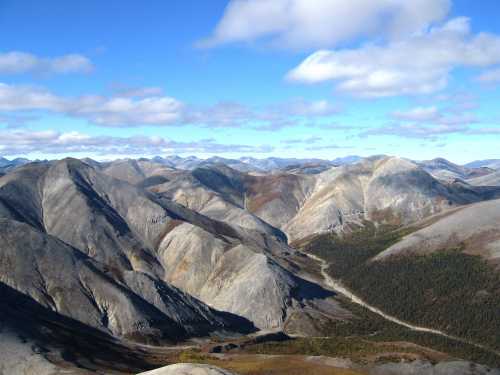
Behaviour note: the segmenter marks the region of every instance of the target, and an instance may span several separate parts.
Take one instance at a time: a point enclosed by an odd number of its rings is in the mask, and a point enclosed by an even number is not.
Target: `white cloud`
[[[97,125],[111,127],[120,127],[178,125],[184,125],[188,124],[215,127],[246,127],[259,130],[275,130],[338,113],[338,109],[326,100],[310,101],[298,99],[262,108],[253,108],[234,102],[221,102],[212,106],[199,108],[187,105],[172,97],[161,95],[155,95],[160,92],[156,88],[136,89],[134,93],[127,91],[127,95],[106,97],[98,95],[92,95],[70,98],[58,96],[43,88],[28,86],[9,85],[0,83],[0,111],[8,112],[44,110],[79,118],[83,118]]]
[[[476,123],[477,121],[476,117],[473,113],[465,111],[459,111],[452,107],[451,109],[445,110],[441,110],[434,106],[428,107],[417,107],[404,111],[394,111],[391,115],[394,119],[411,122],[420,123],[431,123],[443,125],[462,125]]]
[[[287,78],[291,81],[311,84],[327,81],[335,81],[338,90],[362,97],[379,97],[412,94],[428,94],[446,87],[449,74],[455,67],[485,67],[500,63],[500,37],[494,34],[480,33],[472,36],[468,18],[455,18],[442,25],[397,41],[393,41],[385,45],[369,44],[356,49],[320,50],[307,57],[301,64],[288,73]]]
[[[267,153],[273,150],[273,147],[266,145],[256,146],[237,144],[225,144],[217,142],[213,139],[205,139],[189,142],[177,142],[169,139],[156,136],[149,137],[141,136],[120,137],[112,136],[94,136],[78,132],[69,132],[63,133],[52,130],[42,131],[16,130],[18,131],[0,131],[0,154],[5,155],[26,155],[31,153],[60,154],[79,153],[105,155],[158,155],[172,153],[210,153],[215,154],[236,152],[247,153]]]
[[[53,94],[46,90],[39,87],[11,85],[0,83],[0,110],[7,111],[38,110],[47,110],[59,112],[64,110],[64,109],[67,104],[66,100]]]
[[[349,0],[232,0],[227,6],[212,35],[199,43],[200,46],[209,47],[227,43],[242,42],[250,42],[264,38],[275,46],[291,48],[322,48],[335,46],[343,42],[367,35],[398,36],[418,31],[432,23],[441,20],[448,14],[450,7],[450,0]]]
[[[138,99],[125,97],[84,96],[76,98],[66,98],[58,96],[42,88],[27,86],[8,85],[0,83],[0,111],[15,111],[46,110],[54,112],[87,119],[95,124],[106,126],[117,126],[160,125],[177,123],[182,118],[184,105],[179,101],[173,98],[165,96],[157,97],[150,97]]]
[[[52,73],[56,74],[79,73],[87,73],[93,70],[93,66],[90,60],[85,56],[78,54],[70,54],[52,58],[44,58],[26,52],[12,51],[13,52],[0,53],[0,74],[42,73],[43,74]]]
[[[416,107],[401,111],[392,112],[390,116],[397,121],[381,127],[370,129],[365,131],[360,135],[394,135],[409,138],[429,138],[433,139],[448,134],[462,134],[469,133],[472,128],[471,126],[478,123],[478,119],[475,114],[465,110],[460,111],[453,106],[449,108],[441,109],[435,106],[430,106],[426,107]]]
[[[69,104],[65,112],[71,115],[86,118],[97,125],[114,126],[162,125],[179,123],[183,115],[184,104],[174,98],[165,96],[159,97],[152,97],[137,99],[120,97],[112,98],[107,98],[99,96],[93,96],[91,97],[82,97]]]

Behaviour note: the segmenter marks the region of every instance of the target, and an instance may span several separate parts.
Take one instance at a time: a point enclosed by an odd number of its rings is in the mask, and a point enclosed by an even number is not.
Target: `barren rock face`
[[[471,188],[458,189],[440,182],[413,163],[399,158],[373,158],[354,165],[333,168],[315,176],[315,185],[298,209],[296,213],[282,228],[291,240],[304,238],[312,234],[332,231],[341,232],[348,230],[354,225],[362,225],[365,220],[381,223],[396,224],[405,224],[417,221],[433,214],[457,205],[475,202],[483,199],[480,193]]]
[[[219,330],[248,330],[252,323],[261,328],[278,328],[285,322],[288,309],[296,299],[300,286],[308,284],[288,272],[274,257],[281,259],[291,250],[281,239],[283,233],[247,213],[259,225],[248,228],[215,220],[171,201],[164,197],[109,176],[89,165],[73,158],[50,164],[29,165],[0,180],[0,213],[4,224],[0,232],[8,245],[2,253],[6,270],[2,275],[2,281],[33,298],[41,304],[93,327],[105,330],[116,336],[168,338],[203,334]],[[217,312],[207,306],[244,317],[240,320],[234,316]],[[15,257],[22,250],[24,257]],[[57,262],[61,267],[51,268]]]
[[[202,335],[212,330],[229,329],[234,322],[215,311],[188,295],[170,286],[161,280],[140,272],[112,269],[90,258],[78,250],[51,236],[38,231],[26,224],[7,219],[0,219],[0,240],[2,244],[2,251],[0,255],[0,281],[14,289],[27,295],[45,307],[90,326],[117,336],[133,338],[150,338],[173,340],[191,335]]]
[[[471,184],[471,185],[480,186],[500,186],[500,171],[495,171],[493,173],[478,177],[467,180],[467,182]]]
[[[418,254],[431,253],[443,249],[461,245],[465,246],[463,251],[473,254],[480,255],[487,260],[498,260],[500,256],[500,233],[498,229],[500,225],[500,199],[477,203],[459,208],[454,211],[436,218],[434,223],[406,237],[401,241],[379,254],[376,259],[380,260],[391,255]]]
[[[414,222],[451,207],[487,199],[500,192],[481,190],[465,183],[450,180],[440,181],[427,172],[449,170],[469,176],[473,169],[453,165],[448,162],[437,160],[417,164],[404,159],[392,157],[372,157],[352,165],[328,168],[318,173],[310,174],[282,171],[267,174],[251,175],[220,166],[207,166],[190,171],[169,174],[168,181],[153,185],[148,185],[150,189],[194,210],[202,213],[212,218],[276,236],[278,228],[286,234],[289,241],[299,240],[312,235],[331,231],[340,232],[348,231],[354,226],[360,226],[367,220],[378,223],[403,224]]]

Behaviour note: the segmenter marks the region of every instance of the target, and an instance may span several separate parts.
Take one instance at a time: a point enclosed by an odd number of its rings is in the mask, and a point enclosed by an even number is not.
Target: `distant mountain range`
[[[234,169],[244,172],[269,172],[274,170],[278,170],[309,167],[309,168],[320,167],[339,166],[357,163],[363,159],[363,157],[355,155],[340,157],[330,160],[314,158],[309,159],[299,158],[284,158],[272,157],[260,159],[251,157],[242,157],[238,159],[232,159],[216,156],[204,159],[193,156],[184,157],[174,155],[165,157],[157,156],[150,159],[142,158],[136,160],[150,160],[157,163],[179,169],[184,169],[191,170],[200,166],[218,164],[224,164]],[[456,176],[463,178],[468,177],[470,173],[482,168],[489,169],[500,169],[500,159],[479,160],[462,165],[455,164],[442,158],[439,158],[427,161],[416,162],[429,171],[438,171],[437,173],[444,171],[450,172],[447,177]],[[18,158],[10,160],[6,158],[0,157],[0,169],[10,169],[33,161],[25,158]],[[87,162],[96,162],[86,157]],[[110,162],[102,162],[103,165]]]

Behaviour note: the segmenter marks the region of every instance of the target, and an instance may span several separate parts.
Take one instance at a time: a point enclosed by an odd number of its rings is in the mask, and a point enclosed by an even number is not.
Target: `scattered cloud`
[[[450,0],[414,0],[410,1],[392,0],[375,1],[371,0],[352,0],[348,2],[340,0],[231,0],[227,6],[222,17],[216,26],[211,36],[197,43],[201,47],[212,47],[228,43],[264,41],[281,48],[306,49],[332,47],[344,42],[368,35],[393,37],[416,32],[436,21],[442,20],[449,12],[451,4]]]
[[[352,49],[330,50],[320,50],[312,54],[286,75],[289,81],[311,84],[328,81],[336,81],[336,90],[361,97],[381,97],[403,95],[428,94],[443,89],[447,86],[449,74],[456,67],[486,67],[500,63],[500,36],[487,33],[472,34],[468,18],[454,18],[439,27],[434,27],[406,38],[392,41],[386,44],[368,44]]]
[[[211,153],[216,154],[236,152],[247,153],[267,153],[273,151],[273,147],[266,145],[257,146],[238,144],[228,144],[220,143],[212,139],[206,139],[190,142],[178,142],[165,138],[155,136],[151,137],[141,136],[120,137],[112,136],[94,136],[78,132],[70,132],[62,133],[54,130],[42,131],[16,130],[18,131],[0,131],[0,155],[26,155],[33,152],[51,154],[84,153],[102,155],[155,155],[171,153]]]
[[[0,84],[0,111],[18,111],[45,110],[86,119],[98,125],[115,127],[124,126],[153,125],[173,124],[182,117],[183,104],[174,98],[168,97],[151,97],[138,99],[123,97],[84,96],[76,98],[66,98],[58,96],[42,88],[27,86]]]
[[[428,107],[417,107],[404,111],[394,111],[391,115],[394,119],[419,123],[429,123],[447,125],[463,125],[476,123],[477,119],[475,114],[467,111],[460,111],[455,107],[450,108],[447,110],[441,110],[434,106]]]
[[[183,116],[184,104],[174,98],[166,96],[150,97],[137,99],[124,97],[114,97],[110,98],[99,96],[86,96],[70,102],[64,110],[65,113],[72,116],[86,118],[91,122],[98,125],[112,127],[126,127],[146,125],[169,125],[179,123]]]
[[[0,74],[20,74],[24,73],[45,74],[57,74],[80,73],[88,73],[93,70],[93,66],[90,60],[85,56],[78,54],[71,54],[50,58],[40,57],[30,53],[15,51],[0,54]]]
[[[158,88],[147,88],[128,90],[110,97],[98,95],[90,95],[73,98],[60,97],[43,88],[30,86],[10,85],[0,83],[0,111],[6,112],[25,111],[48,111],[85,119],[94,124],[107,127],[127,127],[175,125],[179,126],[188,124],[222,128],[227,127],[235,128],[246,127],[257,130],[271,131],[299,124],[305,121],[312,121],[337,113],[338,109],[326,100],[312,101],[298,99],[261,108],[252,108],[236,102],[222,102],[206,107],[196,107],[188,105],[172,97],[164,95]]]
[[[416,107],[401,111],[396,111],[390,114],[392,118],[397,121],[381,127],[369,129],[361,133],[361,136],[372,135],[393,135],[408,138],[419,138],[435,140],[441,136],[450,134],[465,133],[469,132],[472,124],[479,123],[475,114],[467,111],[459,111],[454,107],[447,109],[440,109],[434,105],[427,107]]]

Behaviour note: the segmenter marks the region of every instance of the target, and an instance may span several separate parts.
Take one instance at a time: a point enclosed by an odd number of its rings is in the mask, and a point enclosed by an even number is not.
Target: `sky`
[[[332,159],[348,155],[390,154],[420,160],[443,157],[458,163],[500,157],[500,3],[496,0],[210,0],[130,1],[0,0],[0,156],[38,158],[91,157],[99,160],[173,155],[208,157],[214,155],[232,158],[246,156],[261,158],[270,156]]]

